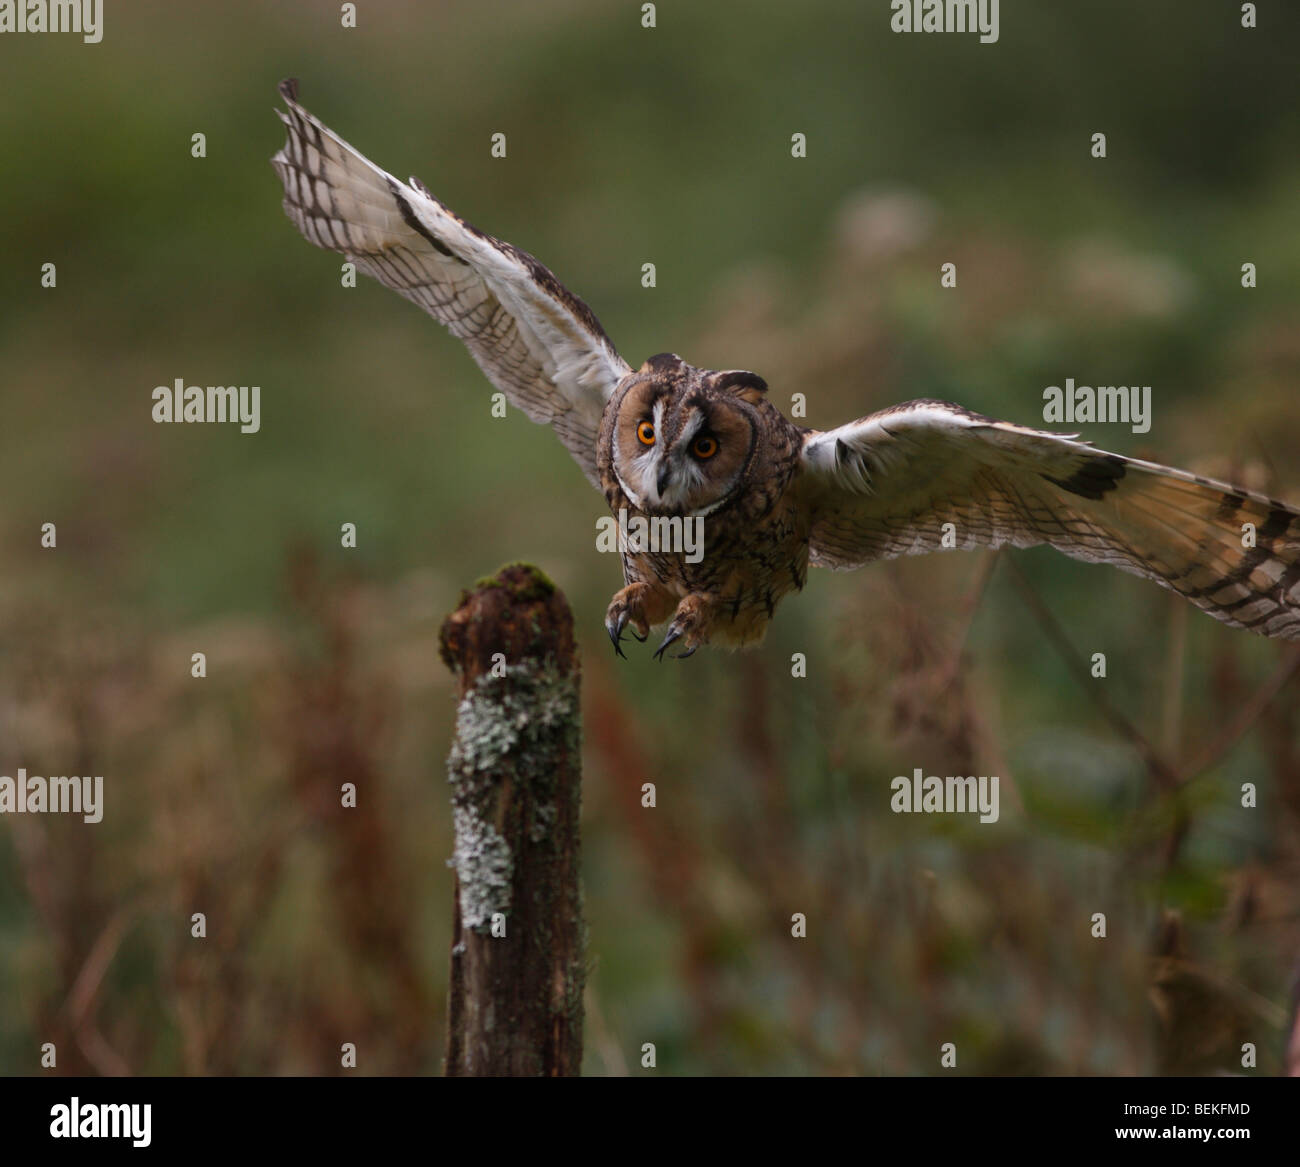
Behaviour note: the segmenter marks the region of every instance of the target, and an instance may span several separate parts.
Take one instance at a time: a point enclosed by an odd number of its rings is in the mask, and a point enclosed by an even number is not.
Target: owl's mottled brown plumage
[[[626,512],[632,519],[663,514],[702,516],[703,556],[694,564],[679,550],[622,553],[626,587],[614,597],[608,620],[615,646],[628,622],[645,637],[650,626],[674,617],[662,648],[682,638],[686,655],[709,640],[740,646],[761,639],[781,597],[804,586],[808,561],[809,515],[789,486],[798,474],[803,434],[766,399],[766,384],[751,372],[698,370],[671,353],[652,358],[621,383],[607,406],[597,446],[597,468],[611,513]],[[636,427],[649,419],[656,429],[655,441],[643,448],[651,463],[638,479],[628,447],[637,445]],[[697,497],[672,497],[671,483],[684,477],[674,457],[698,472]],[[719,450],[707,459],[698,459],[690,449],[703,435],[719,441]],[[664,464],[671,472],[662,489],[651,479]]]
[[[623,550],[625,586],[609,605],[606,624],[616,649],[628,626],[645,638],[651,626],[670,621],[660,652],[676,641],[688,656],[701,643],[748,644],[761,638],[781,597],[804,586],[808,563],[843,570],[884,558],[956,548],[1049,545],[1077,559],[1111,564],[1173,589],[1219,621],[1274,637],[1300,640],[1300,511],[1265,496],[1163,466],[1102,452],[1074,439],[987,418],[942,401],[911,401],[825,432],[796,427],[767,400],[764,381],[750,372],[697,370],[671,353],[652,358],[634,372],[620,357],[592,312],[532,256],[479,230],[449,210],[416,179],[404,184],[360,155],[298,105],[296,82],[282,83],[288,140],[272,161],[284,185],[286,213],[312,243],[342,253],[362,270],[419,305],[463,341],[490,381],[533,420],[548,423],[612,508],[630,519],[702,521],[704,552],[697,563],[681,549]]]

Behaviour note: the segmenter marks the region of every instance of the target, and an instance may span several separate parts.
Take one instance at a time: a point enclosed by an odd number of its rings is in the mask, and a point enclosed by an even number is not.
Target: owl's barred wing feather
[[[1281,639],[1300,640],[1300,511],[1268,497],[1170,468],[1099,451],[1082,442],[983,417],[942,401],[912,401],[826,432],[808,431],[803,444],[800,487],[812,510],[810,562],[833,568],[853,568],[876,559],[943,550],[945,524],[953,524],[947,546],[962,548],[1049,545],[1077,559],[1110,564],[1162,584],[1222,622]]]
[[[279,87],[289,111],[276,111],[288,128],[287,142],[271,161],[284,185],[286,213],[310,243],[345,255],[357,268],[421,307],[463,341],[489,380],[532,420],[551,424],[590,481],[599,487],[595,449],[603,409],[615,386],[629,371],[588,306],[565,289],[548,269],[526,252],[477,230],[431,195],[417,178],[406,185],[367,160],[297,103],[297,82],[288,79]]]

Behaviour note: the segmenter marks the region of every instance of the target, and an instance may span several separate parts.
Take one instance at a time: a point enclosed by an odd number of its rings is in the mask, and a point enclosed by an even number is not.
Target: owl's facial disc
[[[754,441],[754,425],[741,405],[727,398],[649,381],[632,389],[625,398],[615,438],[615,469],[624,490],[635,505],[643,512],[705,516],[727,501],[737,487]]]

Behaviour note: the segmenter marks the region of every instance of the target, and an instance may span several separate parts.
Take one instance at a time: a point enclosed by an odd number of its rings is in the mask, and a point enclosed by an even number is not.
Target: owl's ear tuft
[[[674,353],[661,353],[650,357],[643,363],[638,372],[644,374],[672,372],[682,367],[685,363],[680,356]]]
[[[766,381],[756,374],[743,370],[727,370],[714,373],[709,377],[709,386],[716,391],[728,392],[752,404],[757,404],[768,389]]]

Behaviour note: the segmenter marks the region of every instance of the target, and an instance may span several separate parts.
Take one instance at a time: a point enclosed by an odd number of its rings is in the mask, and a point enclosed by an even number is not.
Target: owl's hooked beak
[[[662,503],[665,491],[670,475],[670,465],[666,456],[661,461],[657,471],[656,484],[656,491],[659,501]]]

